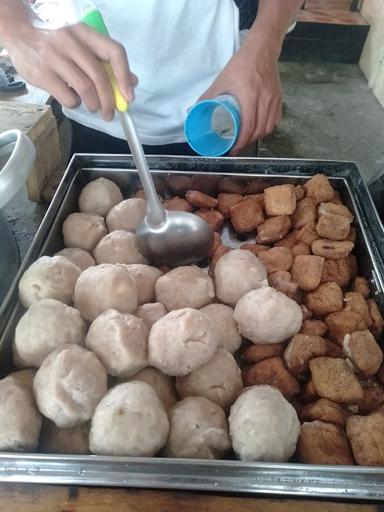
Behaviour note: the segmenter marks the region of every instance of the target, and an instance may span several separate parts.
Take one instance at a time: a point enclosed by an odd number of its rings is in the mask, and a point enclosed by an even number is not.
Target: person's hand
[[[54,30],[47,30],[35,27],[31,24],[19,31],[15,30],[15,38],[5,43],[13,64],[20,75],[30,84],[46,90],[64,106],[68,108],[74,108],[82,102],[93,112],[100,111],[105,120],[112,120],[114,113],[114,99],[111,86],[105,69],[102,62],[110,63],[120,91],[128,102],[132,101],[134,97],[133,88],[137,83],[137,77],[130,71],[126,53],[122,45],[83,24],[74,25]]]
[[[241,130],[236,143],[230,154],[235,155],[247,145],[268,135],[277,127],[281,119],[282,111],[282,95],[281,84],[278,69],[278,50],[265,44],[253,45],[248,44],[241,48],[232,58],[210,87],[198,100],[214,98],[219,95],[227,93],[235,95],[239,101],[241,113]]]

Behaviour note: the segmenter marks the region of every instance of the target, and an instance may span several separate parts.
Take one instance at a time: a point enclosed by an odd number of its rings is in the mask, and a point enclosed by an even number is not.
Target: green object
[[[85,15],[82,20],[83,22],[84,23],[93,28],[97,31],[105,35],[109,36],[109,33],[104,21],[104,20],[99,10],[92,10]]]

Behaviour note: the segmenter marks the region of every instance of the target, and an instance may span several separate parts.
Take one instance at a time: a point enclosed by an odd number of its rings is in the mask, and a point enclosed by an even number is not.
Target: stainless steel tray
[[[115,457],[0,453],[0,481],[118,486],[199,490],[214,492],[242,492],[384,500],[384,468],[340,467],[297,464],[249,463],[231,460],[209,461],[177,459]],[[349,162],[289,160],[233,159],[228,158],[210,159],[183,157],[149,157],[149,163],[160,185],[170,173],[204,178],[199,184],[215,186],[222,177],[232,177],[237,180],[265,185],[284,182],[301,183],[317,172],[323,172],[329,176],[334,187],[340,192],[344,202],[353,211],[358,238],[356,250],[360,271],[369,280],[374,297],[384,311],[384,270],[383,257],[384,230],[367,189],[355,165]],[[61,225],[66,216],[77,209],[77,201],[81,188],[90,180],[102,175],[110,178],[120,185],[126,198],[138,187],[138,179],[131,156],[75,155],[68,168],[40,228],[0,311],[0,371],[3,376],[11,370],[11,347],[15,325],[23,311],[17,296],[18,280],[26,268],[42,254],[52,254],[62,248]],[[239,242],[234,232],[227,229],[225,235],[226,243],[236,246]]]

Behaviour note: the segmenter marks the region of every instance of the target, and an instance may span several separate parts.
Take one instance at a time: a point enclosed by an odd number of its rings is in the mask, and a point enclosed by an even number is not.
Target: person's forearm
[[[296,15],[304,0],[259,0],[258,13],[256,19],[249,32],[245,45],[250,47],[259,45],[264,43],[271,47],[278,54],[280,54],[281,49],[284,38],[289,27],[295,20]]]
[[[33,14],[31,10],[23,0],[0,0],[0,41],[6,48],[8,40],[21,37],[23,28],[31,25]]]

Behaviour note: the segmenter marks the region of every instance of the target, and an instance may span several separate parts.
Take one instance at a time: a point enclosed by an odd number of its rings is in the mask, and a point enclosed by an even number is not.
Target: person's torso
[[[234,0],[94,0],[103,15],[111,36],[123,44],[126,48],[131,69],[140,79],[135,92],[136,98],[131,108],[143,144],[158,145],[185,141],[183,125],[187,109],[194,104],[199,97],[210,85],[238,48],[239,42],[239,26],[238,9]],[[111,123],[105,123],[98,114],[89,113],[86,107],[82,106],[74,110],[65,112],[71,118],[83,124],[106,132],[114,136],[123,138],[123,133],[117,119]]]

